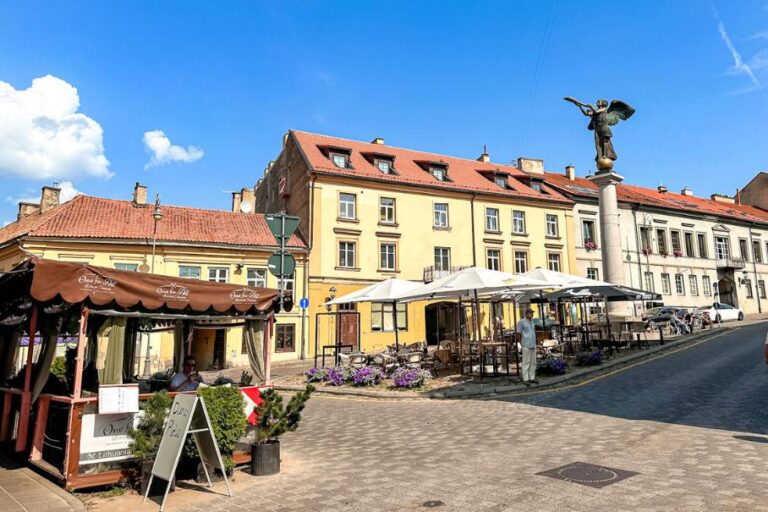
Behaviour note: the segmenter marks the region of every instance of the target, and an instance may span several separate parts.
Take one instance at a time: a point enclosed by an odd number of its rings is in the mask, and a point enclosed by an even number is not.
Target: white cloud
[[[768,39],[768,31],[761,31],[747,38],[747,40],[755,40]]]
[[[734,46],[724,26],[716,12],[715,17],[718,22],[718,30],[722,39],[728,50],[734,63],[730,71],[735,74],[742,74],[747,76],[756,87],[761,87],[761,84],[748,64],[744,62],[740,54]]]
[[[143,140],[146,148],[151,154],[151,160],[145,165],[145,169],[175,162],[184,163],[190,163],[201,159],[204,155],[204,151],[199,147],[190,145],[186,149],[178,145],[173,145],[162,129],[144,132]]]
[[[17,90],[8,83],[0,81],[0,174],[38,180],[46,180],[78,177],[83,176],[110,177],[109,162],[104,154],[103,131],[98,123],[79,111],[80,101],[77,89],[65,81],[50,75],[33,79],[30,88]]]

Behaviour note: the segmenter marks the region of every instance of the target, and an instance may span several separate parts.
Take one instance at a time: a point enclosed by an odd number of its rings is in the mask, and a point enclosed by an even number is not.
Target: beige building
[[[261,287],[278,288],[278,280],[267,271],[267,259],[278,247],[262,215],[253,213],[252,205],[236,212],[181,207],[147,202],[147,188],[137,184],[131,200],[114,200],[81,195],[59,206],[59,188],[43,187],[40,204],[20,203],[17,221],[0,229],[0,273],[8,270],[26,258],[33,256],[105,267]],[[199,368],[204,370],[248,365],[240,327],[231,325],[198,325],[195,330],[196,341],[193,345]],[[300,308],[294,307],[292,311],[278,314],[271,343],[273,361],[299,358],[307,342],[306,317]],[[143,335],[141,354],[150,346],[150,370],[154,372],[169,367],[172,362],[172,332]],[[306,246],[300,237],[294,236],[288,244],[297,261],[296,274],[285,283],[295,297],[304,294],[304,271],[306,263]],[[136,371],[144,374],[144,357]]]

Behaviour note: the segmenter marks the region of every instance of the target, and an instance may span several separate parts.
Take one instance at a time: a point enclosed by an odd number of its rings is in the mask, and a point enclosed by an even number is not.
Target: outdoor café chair
[[[349,367],[357,369],[367,366],[368,360],[368,355],[361,353],[349,354]]]
[[[419,351],[412,351],[406,354],[405,353],[402,360],[405,367],[412,368],[421,368],[422,364],[424,361],[424,356],[423,352]]]
[[[373,355],[370,361],[371,365],[380,367],[385,374],[391,373],[397,365],[397,358],[390,355],[384,352]]]

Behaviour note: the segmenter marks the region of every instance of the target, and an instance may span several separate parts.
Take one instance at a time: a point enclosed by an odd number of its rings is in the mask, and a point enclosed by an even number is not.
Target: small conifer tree
[[[305,390],[297,393],[289,400],[288,404],[284,408],[282,396],[273,389],[264,390],[262,395],[263,403],[255,408],[257,416],[257,443],[264,443],[271,440],[276,440],[287,432],[295,431],[298,427],[301,419],[301,413],[315,388],[312,384],[307,384]]]

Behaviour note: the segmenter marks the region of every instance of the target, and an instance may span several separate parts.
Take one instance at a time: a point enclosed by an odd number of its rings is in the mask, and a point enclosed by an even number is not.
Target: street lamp
[[[157,240],[157,224],[163,218],[163,214],[160,208],[160,203],[159,192],[156,196],[155,206],[152,214],[154,222],[153,229],[152,250],[151,273],[154,274],[155,270],[156,238]],[[146,378],[150,378],[151,374],[150,368],[151,360],[151,335],[148,331],[147,336],[147,340],[143,376]]]

